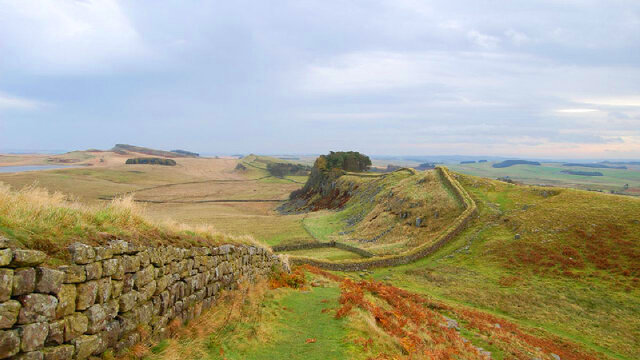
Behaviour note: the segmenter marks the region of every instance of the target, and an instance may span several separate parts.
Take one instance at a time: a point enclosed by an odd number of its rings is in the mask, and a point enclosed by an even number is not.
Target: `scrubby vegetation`
[[[289,163],[268,163],[267,168],[268,172],[273,176],[281,178],[287,176],[305,176],[309,174],[311,167],[306,165]]]
[[[182,150],[174,151],[166,151],[137,146],[125,144],[116,144],[111,150],[111,151],[122,154],[126,154],[131,152],[149,155],[151,156],[166,157],[170,158],[181,157],[197,157],[198,154],[187,152]]]
[[[581,171],[573,170],[563,170],[562,173],[569,174],[569,175],[588,176],[602,176],[604,175],[600,172]]]
[[[68,253],[65,249],[72,242],[81,241],[93,245],[102,244],[113,239],[123,239],[134,243],[153,244],[173,244],[183,246],[202,244],[218,244],[224,242],[252,242],[251,237],[235,238],[216,232],[209,226],[192,227],[175,223],[156,224],[146,219],[142,208],[134,203],[131,197],[118,198],[101,206],[90,206],[81,204],[70,199],[61,193],[51,193],[41,188],[30,186],[14,192],[7,185],[0,183],[0,233],[13,241],[13,246],[41,250],[53,257],[64,260]]]
[[[149,157],[151,158],[131,158],[126,160],[126,164],[128,165],[137,164],[160,165],[169,166],[176,166],[176,161],[172,159],[158,158],[153,158]]]
[[[615,169],[627,169],[627,166],[615,166],[609,165],[602,163],[564,163],[563,166],[570,167],[581,167],[594,168]]]
[[[541,165],[540,163],[535,161],[519,160],[506,160],[499,163],[493,164],[492,167],[497,168],[501,168],[510,167],[516,165],[533,165],[537,166]]]
[[[179,149],[177,150],[171,150],[171,152],[189,157],[198,157],[201,155],[197,153],[184,150],[179,150]]]

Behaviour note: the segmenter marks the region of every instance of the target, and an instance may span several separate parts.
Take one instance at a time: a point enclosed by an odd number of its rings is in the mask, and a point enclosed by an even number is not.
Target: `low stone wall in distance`
[[[159,339],[166,335],[168,323],[175,318],[184,322],[199,316],[201,312],[215,304],[221,290],[235,288],[241,279],[253,280],[283,266],[279,257],[263,248],[245,245],[225,245],[214,247],[177,248],[173,247],[143,247],[122,241],[113,241],[105,246],[93,247],[76,242],[69,248],[72,264],[55,268],[42,266],[47,256],[40,251],[9,248],[7,240],[0,238],[0,359],[36,359],[53,360],[82,359],[101,354],[108,350],[118,354],[140,341],[140,329]]]

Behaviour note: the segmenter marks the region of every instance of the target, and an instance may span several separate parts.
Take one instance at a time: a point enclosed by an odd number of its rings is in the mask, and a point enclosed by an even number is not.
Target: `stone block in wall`
[[[66,266],[61,266],[57,269],[64,272],[65,275],[63,283],[67,284],[76,283],[80,283],[86,281],[86,274],[84,266],[78,265],[64,265]]]
[[[115,298],[119,298],[123,291],[123,281],[111,280],[111,287],[112,297]]]
[[[61,318],[74,312],[76,308],[76,286],[73,284],[63,284],[57,294],[58,304],[56,308],[56,318]]]
[[[38,323],[34,323],[18,327],[18,332],[21,338],[21,350],[24,352],[28,352],[37,350],[43,348],[46,339],[49,331],[49,327],[48,323],[44,322],[40,322]]]
[[[103,330],[106,325],[107,319],[107,315],[103,306],[99,304],[95,304],[82,313],[87,317],[88,321],[87,334],[95,334]]]
[[[86,279],[87,280],[91,280],[100,279],[102,276],[103,269],[102,268],[102,262],[94,262],[85,265]]]
[[[168,276],[163,276],[156,279],[156,287],[154,295],[157,295],[164,291],[168,286],[170,280]]]
[[[141,305],[140,306],[137,310],[138,322],[140,324],[149,324],[153,315],[153,304],[149,301]]]
[[[121,340],[117,343],[114,349],[115,349],[116,354],[121,354],[127,349],[131,347],[137,343],[140,339],[140,335],[136,332],[131,332],[133,333],[128,334]]]
[[[13,275],[13,284],[12,295],[14,296],[23,295],[31,293],[35,290],[36,278],[36,273],[34,268],[28,267],[30,268],[19,268],[14,270]]]
[[[112,290],[112,286],[111,279],[109,278],[103,278],[99,280],[98,281],[98,289],[96,301],[97,303],[102,304],[106,302],[110,299]]]
[[[46,347],[42,350],[43,360],[67,360],[72,358],[74,354],[75,349],[73,345],[59,345],[61,346]]]
[[[89,358],[92,355],[97,351],[100,344],[98,336],[94,335],[84,335],[77,338],[72,342],[75,347],[75,359],[81,360]]]
[[[147,284],[138,291],[138,301],[140,302],[144,302],[150,299],[154,295],[156,288],[156,281],[154,280]]]
[[[113,255],[120,255],[125,254],[128,248],[128,245],[126,241],[120,240],[112,240],[114,241],[109,241],[107,245],[111,250]]]
[[[14,272],[12,269],[8,269],[0,268],[0,301],[6,301],[10,299],[12,294],[13,284]]]
[[[112,248],[110,247],[99,246],[94,248],[96,255],[95,259],[96,261],[100,261],[112,258],[114,252]]]
[[[13,253],[12,249],[0,249],[0,266],[8,266],[11,262],[13,258]]]
[[[76,310],[80,311],[85,310],[94,304],[96,300],[99,286],[98,281],[94,280],[78,284],[76,288],[77,293],[76,306]]]
[[[76,264],[84,265],[90,263],[94,261],[96,255],[95,251],[92,247],[85,244],[79,243],[75,243],[70,245],[68,249],[72,257],[72,261]]]
[[[19,313],[21,308],[21,304],[15,300],[10,300],[0,304],[0,329],[8,329],[12,327],[17,321]]]
[[[36,270],[36,291],[42,293],[57,294],[60,290],[62,286],[65,276],[64,272],[54,269],[42,267],[38,267]]]
[[[138,295],[137,291],[133,290],[132,291],[122,294],[118,300],[119,300],[119,304],[120,312],[127,312],[133,309],[136,305]]]
[[[56,318],[56,310],[58,303],[58,299],[51,295],[32,293],[34,294],[23,295],[18,298],[21,304],[21,308],[19,314],[17,324],[26,324],[38,322],[47,322]]]
[[[153,280],[155,275],[155,270],[153,266],[149,265],[148,266],[139,271],[136,272],[133,277],[136,290],[141,288]]]
[[[150,256],[148,248],[147,250],[140,252],[137,255],[140,260],[140,266],[144,268],[150,265]]]
[[[28,267],[40,265],[42,263],[46,260],[46,254],[43,252],[35,250],[15,249],[13,251],[13,258],[10,264],[11,267]]]
[[[0,359],[4,359],[17,354],[20,350],[20,337],[17,330],[8,330],[4,331],[0,330]]]
[[[43,360],[43,354],[41,351],[37,350],[35,351],[28,352],[24,353],[21,353],[12,358],[12,360]]]
[[[119,338],[121,338],[125,335],[135,330],[139,322],[138,312],[134,310],[122,313],[120,313],[116,318],[120,325],[120,333]]]
[[[117,279],[122,279],[122,276],[124,276],[124,269],[121,258],[117,257],[118,258],[113,258],[105,260],[102,263],[103,272],[103,276],[110,276]]]
[[[49,330],[47,338],[45,342],[45,346],[51,346],[60,345],[64,343],[64,339],[65,321],[62,319],[49,323]]]
[[[103,331],[99,335],[103,343],[109,348],[115,347],[118,341],[120,333],[120,324],[117,320],[112,320],[107,323]]]
[[[75,313],[64,318],[65,323],[65,327],[64,334],[65,342],[69,342],[74,339],[82,335],[87,331],[88,327],[88,318],[84,314],[80,313]]]
[[[116,299],[111,299],[103,305],[103,307],[107,316],[107,319],[110,320],[114,319],[118,314],[119,312],[119,301]]]
[[[130,273],[137,272],[140,268],[140,258],[134,255],[125,255],[121,257],[124,269],[125,274],[126,273]]]

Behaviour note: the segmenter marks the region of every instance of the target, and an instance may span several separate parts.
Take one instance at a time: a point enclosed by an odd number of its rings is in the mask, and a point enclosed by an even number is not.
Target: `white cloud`
[[[505,36],[511,40],[511,42],[517,46],[521,46],[530,41],[529,37],[526,35],[522,33],[512,29],[507,29],[509,30],[505,31]]]
[[[472,30],[467,32],[467,37],[476,45],[484,49],[494,49],[499,45],[500,39],[496,37],[482,33],[476,30]]]
[[[567,109],[560,109],[556,110],[556,112],[561,113],[588,113],[600,111],[598,109],[580,108],[569,108]]]
[[[38,0],[22,1],[0,0],[0,51],[5,53],[4,60],[0,60],[0,64],[13,69],[23,69],[35,73],[81,73],[110,70],[119,65],[143,56],[147,51],[141,41],[140,36],[116,0]]]
[[[23,98],[11,96],[7,94],[0,92],[0,111],[5,110],[33,110],[40,107],[44,104],[41,102]]]

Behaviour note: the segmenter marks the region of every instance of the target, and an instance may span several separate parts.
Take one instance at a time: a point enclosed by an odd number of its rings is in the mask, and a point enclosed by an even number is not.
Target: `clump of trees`
[[[542,165],[540,163],[535,161],[519,160],[505,160],[505,161],[498,163],[492,165],[492,167],[497,168],[503,168],[512,166],[517,165],[531,165],[538,166]]]
[[[297,175],[301,176],[308,175],[311,169],[309,166],[300,164],[284,163],[268,163],[267,168],[268,172],[273,176],[282,178],[286,176]]]
[[[160,158],[150,157],[147,157],[143,158],[131,158],[126,160],[126,164],[144,164],[155,165],[174,166],[176,165],[176,161],[172,159]]]
[[[171,152],[181,155],[189,157],[198,157],[200,156],[199,153],[192,152],[184,150],[176,149],[178,150],[171,150]]]
[[[328,155],[322,155],[316,159],[314,167],[322,171],[337,169],[343,170],[349,172],[360,172],[367,171],[372,164],[370,158],[366,155],[351,151],[347,152],[335,152],[331,151]]]

